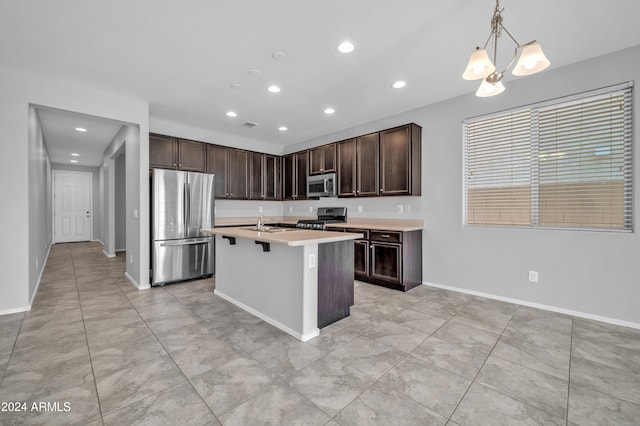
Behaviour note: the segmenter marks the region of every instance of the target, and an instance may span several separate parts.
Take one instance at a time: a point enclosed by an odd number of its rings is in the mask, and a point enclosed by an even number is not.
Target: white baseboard
[[[270,317],[240,302],[216,289],[215,289],[213,293],[224,299],[246,311],[272,325],[303,342],[305,342],[319,335],[319,329],[316,328],[315,330],[305,334],[301,334],[284,325]]]
[[[24,307],[9,309],[0,311],[0,316],[13,314],[16,313],[25,312],[30,310],[30,306],[26,307]]]
[[[482,297],[525,306],[564,314],[573,316],[602,322],[636,329],[640,329],[640,323],[635,323],[614,318],[601,316],[583,312],[547,305],[531,302],[524,300],[505,297],[476,291],[462,288],[448,286],[430,282],[423,282],[423,285]]]
[[[42,278],[44,272],[46,268],[46,265],[48,261],[48,259],[53,242],[52,241],[47,249],[47,252],[44,258],[44,259],[34,291],[30,299],[29,304],[26,308],[25,311],[30,311],[38,291]]]
[[[102,251],[105,256],[109,258],[117,257],[116,256],[116,254],[110,254],[104,250]]]
[[[133,277],[128,274],[128,272],[125,272],[125,277],[139,290],[146,290],[150,288],[150,286],[149,284],[145,285],[142,285],[137,282]]]
[[[14,308],[0,311],[0,316],[5,315],[22,312],[30,311],[40,286],[43,274],[45,270],[48,259],[52,245],[56,243],[51,242],[48,248],[41,268],[39,274],[34,291],[30,298],[28,305],[24,307]]]

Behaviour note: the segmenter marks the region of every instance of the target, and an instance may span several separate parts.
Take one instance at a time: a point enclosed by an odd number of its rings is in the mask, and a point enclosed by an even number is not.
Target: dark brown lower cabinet
[[[355,240],[354,245],[354,273],[355,279],[394,289],[405,291],[422,284],[422,230],[401,232],[395,231],[350,229],[349,232],[365,233],[365,239]]]
[[[402,283],[402,244],[392,244],[373,242],[370,244],[371,252],[371,267],[370,276],[375,279],[381,279],[400,284]]]
[[[369,240],[355,240],[354,243],[354,274],[357,279],[366,278],[369,274]]]

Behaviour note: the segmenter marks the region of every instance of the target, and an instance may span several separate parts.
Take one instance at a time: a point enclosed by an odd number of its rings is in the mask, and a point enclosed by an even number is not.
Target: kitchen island
[[[319,329],[348,316],[353,302],[354,258],[353,240],[362,238],[362,234],[354,233],[317,231],[292,228],[277,228],[267,227],[259,231],[252,227],[225,227],[202,230],[216,236],[216,294],[302,341],[306,341],[319,335]]]

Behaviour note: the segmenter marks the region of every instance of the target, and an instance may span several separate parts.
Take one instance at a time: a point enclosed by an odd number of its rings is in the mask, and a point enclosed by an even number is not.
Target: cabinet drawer
[[[353,233],[358,233],[363,234],[363,238],[361,239],[369,239],[369,234],[370,230],[366,229],[352,228],[348,228],[347,227],[346,232]]]
[[[371,230],[370,234],[370,238],[372,241],[376,241],[396,243],[402,243],[402,232],[391,231],[387,231]]]

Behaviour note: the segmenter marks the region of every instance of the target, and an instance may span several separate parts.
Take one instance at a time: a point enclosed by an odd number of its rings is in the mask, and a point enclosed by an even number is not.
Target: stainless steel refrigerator
[[[213,235],[202,233],[201,228],[214,228],[214,175],[201,173],[158,169],[153,169],[151,173],[151,220],[152,260],[151,285],[161,285],[166,283],[186,280],[214,274],[214,261],[215,241]]]

